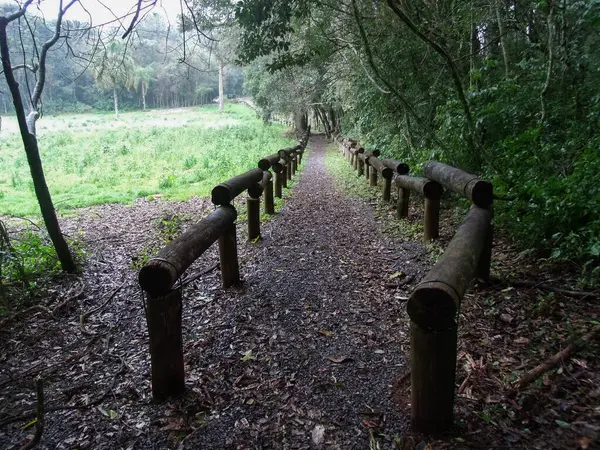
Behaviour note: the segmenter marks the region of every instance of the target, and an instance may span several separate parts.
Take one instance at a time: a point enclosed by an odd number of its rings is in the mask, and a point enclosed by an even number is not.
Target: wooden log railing
[[[448,247],[440,259],[411,294],[406,308],[411,321],[411,426],[416,432],[435,433],[447,430],[453,423],[453,412],[457,350],[457,320],[462,299],[471,281],[488,270],[491,256],[492,210],[473,205]]]
[[[220,254],[220,264],[224,287],[228,287],[239,282],[239,275],[235,237],[235,223],[237,212],[233,206],[225,205],[218,208],[199,223],[191,227],[179,237],[162,249],[157,256],[151,259],[141,268],[138,278],[146,298],[146,312],[150,342],[151,374],[153,395],[154,399],[159,401],[173,395],[181,394],[184,390],[183,355],[181,329],[182,298],[180,290],[173,288],[176,282],[190,265],[208,249],[215,241],[219,240]]]
[[[145,296],[145,307],[150,341],[151,381],[154,400],[161,401],[184,392],[185,388],[181,321],[182,317],[182,291],[175,285],[186,270],[218,240],[222,284],[225,289],[240,283],[236,229],[237,211],[231,203],[242,192],[247,191],[248,237],[252,239],[260,238],[260,199],[264,192],[266,214],[274,214],[274,194],[280,197],[286,174],[297,169],[298,159],[295,165],[290,166],[292,158],[302,154],[308,142],[309,131],[301,137],[298,145],[285,151],[262,158],[258,163],[259,167],[232,178],[214,187],[211,193],[211,200],[218,208],[197,224],[193,225],[180,236],[161,249],[156,257],[152,258],[139,270],[138,279]],[[275,174],[275,190],[273,183],[273,176],[269,169]]]
[[[360,176],[365,175],[373,186],[377,185],[376,174],[380,173],[387,180],[383,167],[396,174],[392,181],[398,189],[397,218],[407,217],[411,190],[425,197],[424,239],[429,240],[439,236],[440,201],[444,189],[460,194],[472,202],[471,208],[440,259],[412,292],[407,304],[407,311],[410,318],[411,342],[411,425],[414,431],[421,433],[437,433],[446,431],[453,425],[453,415],[457,349],[457,321],[462,300],[468,287],[476,279],[489,282],[493,240],[492,210],[493,190],[491,183],[457,168],[431,160],[424,168],[426,178],[408,176],[408,165],[389,159],[380,160],[373,152],[359,152],[353,149],[360,148],[357,143],[338,137],[340,148],[346,158],[353,153],[358,159],[350,162]],[[384,184],[383,197],[387,202],[389,193]]]
[[[424,167],[424,173],[426,177],[438,182],[448,189],[461,195],[470,200],[475,204],[483,208],[488,207],[493,203],[493,191],[491,183],[457,168],[435,161],[431,161]]]
[[[396,214],[398,218],[406,218],[408,214],[410,191],[416,192],[424,196],[425,200],[424,229],[424,238],[427,242],[432,239],[436,239],[439,235],[439,221],[440,201],[443,191],[442,186],[438,183],[427,178],[413,177],[406,175],[399,175],[393,180],[398,190],[397,212]]]

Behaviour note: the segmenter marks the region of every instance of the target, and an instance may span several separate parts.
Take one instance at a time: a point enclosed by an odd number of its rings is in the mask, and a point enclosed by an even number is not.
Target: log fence
[[[439,237],[440,203],[444,189],[457,193],[472,202],[472,206],[439,260],[413,291],[407,303],[407,311],[410,319],[411,341],[411,425],[414,431],[425,433],[437,433],[446,431],[452,426],[456,376],[458,328],[457,324],[462,299],[473,280],[489,281],[493,239],[493,187],[489,182],[462,170],[436,161],[430,161],[424,168],[424,177],[409,176],[409,166],[403,163],[387,159],[380,160],[376,150],[359,152],[354,149],[360,148],[357,141],[337,138],[341,151],[361,177],[365,175],[371,186],[377,186],[377,172],[384,178],[382,193],[384,202],[391,201],[390,190],[392,183],[397,190],[396,218],[407,218],[410,195],[413,191],[425,198],[424,239],[428,241]]]
[[[240,278],[237,249],[236,221],[238,214],[231,202],[246,190],[248,238],[252,240],[260,238],[260,200],[264,197],[264,213],[275,214],[274,196],[281,198],[283,188],[287,187],[287,182],[297,170],[308,142],[310,127],[300,138],[297,145],[261,159],[256,168],[234,177],[214,187],[211,193],[211,199],[216,209],[201,221],[187,229],[184,233],[161,249],[157,256],[146,262],[139,272],[138,279],[145,298],[144,302],[150,342],[151,376],[153,399],[159,401],[182,394],[185,389],[185,379],[183,359],[182,318],[182,298],[181,285],[177,285],[185,271],[218,240],[222,285],[224,289],[239,284]]]

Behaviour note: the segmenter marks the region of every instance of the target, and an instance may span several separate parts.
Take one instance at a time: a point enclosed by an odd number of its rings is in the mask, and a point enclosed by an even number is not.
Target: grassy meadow
[[[228,104],[224,113],[219,113],[215,105],[193,108],[124,113],[116,120],[112,114],[86,114],[45,117],[39,120],[38,137],[46,176],[56,208],[60,211],[97,204],[112,202],[130,202],[139,197],[149,197],[159,194],[168,199],[186,199],[192,196],[207,196],[214,185],[230,177],[255,167],[260,158],[292,143],[282,135],[284,128],[278,125],[265,126],[252,110],[242,105]],[[39,211],[22,143],[11,118],[3,120],[3,129],[0,135],[0,215],[25,216],[38,215]]]

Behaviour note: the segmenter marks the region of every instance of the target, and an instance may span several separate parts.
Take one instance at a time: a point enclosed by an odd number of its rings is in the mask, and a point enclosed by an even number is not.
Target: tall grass
[[[216,115],[212,107],[195,111],[193,120],[182,126],[147,126],[147,120],[140,120],[140,126],[135,126],[137,117],[131,115],[125,128],[85,130],[85,120],[75,127],[54,132],[46,131],[40,138],[40,148],[48,183],[57,209],[62,210],[109,202],[130,202],[136,198],[162,194],[165,198],[186,199],[192,196],[207,196],[214,185],[230,177],[255,167],[261,157],[291,144],[290,140],[282,137],[283,127],[276,125],[265,126],[250,109],[236,105],[228,105],[228,109],[222,115]],[[0,214],[21,216],[38,214],[38,207],[21,141],[16,134],[0,140]],[[109,115],[96,115],[88,120],[112,121]],[[215,128],[219,116],[227,125]],[[181,118],[189,116],[188,111],[180,111]]]

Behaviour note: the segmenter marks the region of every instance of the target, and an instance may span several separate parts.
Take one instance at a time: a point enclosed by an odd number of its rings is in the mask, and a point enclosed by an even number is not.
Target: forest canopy
[[[340,2],[301,0],[248,0],[238,3],[238,18],[243,31],[240,43],[240,58],[247,63],[245,86],[266,113],[311,111],[321,117],[332,132],[340,128],[346,134],[418,167],[432,158],[483,174],[493,182],[497,199],[497,221],[514,237],[526,245],[542,249],[550,257],[578,264],[584,273],[597,275],[600,252],[600,191],[594,175],[599,172],[600,78],[600,3],[596,1],[491,1],[445,2],[388,0],[384,1],[347,0]]]

